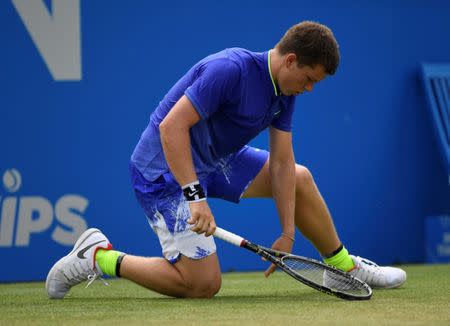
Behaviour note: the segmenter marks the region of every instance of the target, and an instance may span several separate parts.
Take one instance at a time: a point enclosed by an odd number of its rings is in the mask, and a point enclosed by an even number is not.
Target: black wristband
[[[182,187],[184,197],[185,197],[186,201],[191,202],[195,202],[202,201],[206,200],[206,197],[202,187],[199,182],[198,180]]]

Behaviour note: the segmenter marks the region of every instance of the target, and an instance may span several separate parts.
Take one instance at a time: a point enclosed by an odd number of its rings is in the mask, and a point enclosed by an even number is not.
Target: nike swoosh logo
[[[191,198],[192,197],[196,195],[196,194],[200,192],[198,190],[191,193],[190,191],[188,194]]]
[[[85,258],[84,253],[92,247],[100,243],[105,241],[106,240],[103,240],[96,242],[84,248],[77,253],[78,258],[82,259],[86,259],[86,256]]]

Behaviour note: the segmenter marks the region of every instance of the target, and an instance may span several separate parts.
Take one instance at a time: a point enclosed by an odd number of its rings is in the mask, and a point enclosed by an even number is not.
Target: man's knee
[[[194,298],[211,298],[216,295],[219,291],[221,287],[221,275],[215,275],[208,277],[202,276],[204,275],[199,275],[199,279],[193,284],[190,284],[189,288],[190,290],[187,296]]]
[[[176,267],[181,274],[184,284],[185,291],[183,297],[202,298],[211,298],[220,290],[221,284],[221,274],[216,252],[214,254],[199,260],[191,259],[183,256],[176,265]]]
[[[296,167],[296,188],[297,192],[302,191],[302,189],[308,188],[314,184],[313,177],[310,171],[305,167],[297,164]]]

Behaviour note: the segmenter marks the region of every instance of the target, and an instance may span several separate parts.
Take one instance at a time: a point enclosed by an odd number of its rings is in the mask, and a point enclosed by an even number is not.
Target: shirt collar
[[[274,90],[275,96],[279,96],[279,92],[276,85],[272,75],[270,61],[271,56],[271,52],[269,49],[268,54],[268,58],[267,62],[268,64],[268,69],[271,80]]]

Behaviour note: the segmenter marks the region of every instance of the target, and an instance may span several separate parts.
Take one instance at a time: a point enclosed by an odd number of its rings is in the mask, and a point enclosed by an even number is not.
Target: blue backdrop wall
[[[196,60],[227,47],[239,46],[258,51],[269,50],[291,25],[303,20],[316,20],[332,28],[340,44],[342,60],[337,74],[316,86],[314,92],[298,97],[294,120],[295,158],[311,170],[328,204],[341,238],[351,251],[382,263],[424,261],[424,223],[425,216],[448,213],[450,209],[450,191],[429,118],[419,73],[419,62],[449,62],[450,3],[445,1],[262,1],[171,1],[164,4],[150,1],[4,0],[0,3],[0,216],[0,261],[9,267],[0,269],[0,281],[42,280],[55,260],[69,251],[78,234],[88,227],[100,227],[119,250],[140,255],[160,255],[160,247],[133,195],[128,176],[128,160],[150,114],[168,89]],[[212,200],[212,206],[218,224],[260,243],[270,245],[281,230],[272,201],[251,199],[238,205]],[[223,271],[264,269],[265,264],[227,244],[217,243]],[[303,255],[318,257],[312,245],[300,239],[293,250]],[[267,148],[267,132],[253,141],[256,146]]]

